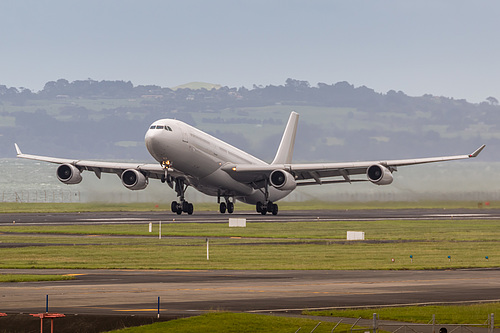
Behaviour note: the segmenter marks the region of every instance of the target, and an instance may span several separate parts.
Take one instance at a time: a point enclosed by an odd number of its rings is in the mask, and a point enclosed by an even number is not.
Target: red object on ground
[[[53,320],[54,318],[58,318],[65,317],[65,315],[64,314],[56,313],[40,313],[38,314],[30,314],[31,316],[38,317],[41,319],[41,331],[39,332],[43,333],[43,319],[46,318],[50,318],[51,320],[51,333],[53,333],[54,332],[53,327]]]
[[[0,317],[7,316],[7,314],[5,313],[0,313]]]

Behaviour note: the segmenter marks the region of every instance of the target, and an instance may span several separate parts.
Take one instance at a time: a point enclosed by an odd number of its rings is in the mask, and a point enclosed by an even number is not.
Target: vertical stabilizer
[[[271,164],[290,164],[292,161],[295,140],[299,114],[295,112],[291,112],[290,116],[283,135],[277,152],[275,158]]]

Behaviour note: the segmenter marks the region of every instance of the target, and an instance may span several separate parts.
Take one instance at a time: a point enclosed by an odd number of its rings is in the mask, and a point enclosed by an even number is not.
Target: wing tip
[[[483,144],[482,146],[477,149],[471,154],[470,153],[469,158],[474,158],[478,156],[485,147],[487,145]]]
[[[18,145],[17,144],[16,142],[15,144],[16,154],[18,155],[22,155],[22,153]]]

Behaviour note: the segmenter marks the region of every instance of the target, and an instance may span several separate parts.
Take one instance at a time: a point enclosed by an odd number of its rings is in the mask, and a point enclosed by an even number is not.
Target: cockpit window
[[[170,126],[158,125],[152,125],[151,124],[150,129],[164,129],[168,131],[172,131],[171,127]]]

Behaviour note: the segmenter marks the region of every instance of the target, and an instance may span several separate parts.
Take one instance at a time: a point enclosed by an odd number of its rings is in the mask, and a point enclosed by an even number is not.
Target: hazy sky
[[[313,84],[347,81],[357,86],[364,85],[384,93],[391,89],[403,91],[409,95],[417,96],[427,93],[479,102],[490,96],[500,99],[500,5],[500,1],[424,0],[415,1],[395,0],[293,1],[259,0],[237,1],[144,0],[138,1],[114,0],[54,0],[40,1],[6,0],[0,2],[0,84],[17,87],[25,87],[37,91],[48,81],[64,78],[70,81],[91,78],[95,80],[129,80],[136,84],[153,84],[170,87],[193,81],[202,81],[235,87],[259,85],[282,85],[287,78],[306,80]]]

